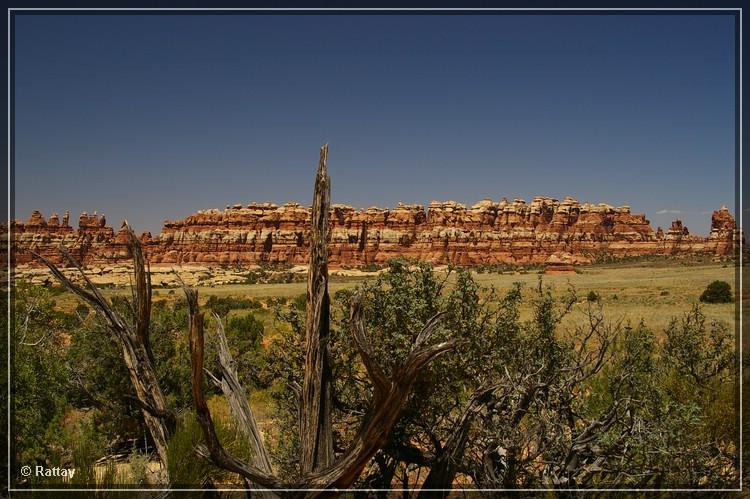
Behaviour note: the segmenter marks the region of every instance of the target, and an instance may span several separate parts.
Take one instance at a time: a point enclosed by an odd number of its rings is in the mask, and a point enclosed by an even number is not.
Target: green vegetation
[[[294,273],[284,269],[279,270],[272,267],[261,267],[260,269],[248,271],[244,273],[244,284],[248,285],[261,284],[277,284],[301,282],[305,282],[306,278],[306,273]]]
[[[16,438],[14,442],[17,459],[31,466],[49,461],[60,462],[64,440],[58,430],[63,420],[66,403],[68,376],[64,364],[59,361],[66,355],[63,333],[69,328],[72,321],[71,317],[55,310],[53,295],[47,289],[19,283],[16,288],[16,298],[14,310],[12,334],[13,351],[15,356],[14,374],[12,382]]]
[[[344,270],[357,270],[361,272],[371,273],[378,272],[382,270],[387,268],[387,264],[368,263],[363,265],[343,265],[340,267]]]
[[[491,264],[479,265],[475,267],[471,267],[466,269],[480,274],[507,274],[511,275],[516,273],[523,274],[527,274],[532,271],[540,271],[544,269],[544,265],[531,265],[521,266],[513,264],[504,264]]]
[[[658,336],[644,323],[608,323],[597,301],[589,300],[586,310],[575,310],[578,300],[572,288],[556,298],[551,288],[539,284],[531,291],[518,283],[503,295],[479,286],[470,273],[460,270],[448,280],[424,265],[409,269],[403,262],[392,262],[389,271],[362,285],[372,349],[386,374],[406,356],[413,339],[408,332],[417,331],[439,310],[448,311],[441,339],[458,338],[464,342],[461,349],[443,356],[420,376],[416,392],[386,446],[375,458],[370,471],[359,480],[362,487],[388,488],[394,480],[414,486],[418,476],[433,488],[450,488],[459,473],[469,477],[469,482],[486,488],[543,487],[549,486],[656,487],[666,484],[728,483],[736,476],[730,463],[737,427],[715,409],[733,410],[733,350],[729,329],[720,323],[705,323],[696,307]],[[339,307],[331,347],[339,410],[336,421],[338,445],[344,449],[357,433],[357,415],[367,411],[371,387],[361,379],[362,366],[348,336],[346,305],[351,291],[343,290],[334,297]],[[297,306],[278,314],[292,329],[277,346],[271,365],[278,384],[277,399],[280,437],[275,457],[294,476],[296,398],[282,387],[300,383],[304,308]],[[713,384],[691,389],[696,380],[684,366],[693,366],[702,378],[709,372]],[[524,321],[520,309],[523,302],[531,302],[532,316]],[[702,352],[697,359],[685,357],[688,351]],[[567,321],[575,326],[566,330],[560,326]]]
[[[96,315],[84,305],[78,305],[71,314],[56,309],[55,295],[46,288],[18,282],[16,286],[14,344],[15,436],[16,462],[31,466],[72,466],[79,470],[74,477],[78,485],[100,482],[109,475],[105,464],[94,464],[107,456],[129,455],[129,472],[110,476],[113,480],[129,485],[155,481],[143,468],[153,457],[154,447],[146,433],[143,416],[119,350]],[[188,340],[186,333],[187,311],[184,302],[159,300],[153,303],[150,332],[151,344],[159,381],[170,407],[185,413],[192,405]],[[255,356],[263,337],[264,326],[252,315],[225,318],[227,336],[245,383],[252,387],[261,362]],[[238,307],[232,310],[254,310],[261,305],[253,300],[220,298],[212,303],[218,306]],[[214,344],[209,341],[207,348],[207,367],[216,370]],[[114,300],[122,310],[129,305],[123,300]],[[210,393],[218,393],[217,387],[210,387]],[[190,462],[197,458],[191,451]]]
[[[236,298],[231,296],[227,297],[218,297],[214,295],[211,295],[206,302],[206,307],[212,312],[224,318],[228,315],[231,310],[250,309],[256,309],[261,308],[261,304],[254,300],[242,298]]]
[[[703,292],[700,297],[700,302],[713,303],[729,303],[733,301],[733,297],[730,284],[724,281],[717,280],[710,283]]]
[[[691,255],[682,255],[677,258],[670,255],[631,255],[617,256],[605,251],[605,252],[592,253],[588,255],[596,265],[612,266],[668,266],[691,265],[699,265],[712,263],[713,258],[711,255],[701,255],[697,254]]]
[[[446,314],[432,341],[458,340],[461,346],[441,356],[420,373],[413,392],[386,445],[373,457],[356,484],[360,487],[385,488],[404,484],[442,488],[462,484],[487,488],[580,487],[724,487],[736,484],[735,399],[736,358],[731,325],[734,311],[730,303],[699,307],[699,282],[729,278],[733,269],[716,265],[696,267],[693,272],[675,272],[675,268],[594,268],[572,276],[540,276],[460,269],[436,272],[428,265],[394,261],[375,277],[332,283],[331,353],[335,400],[333,417],[335,449],[346,449],[354,440],[373,393],[349,328],[349,303],[355,287],[363,297],[366,325],[374,356],[387,375],[407,356],[417,334],[438,311]],[[15,462],[77,467],[76,484],[155,483],[159,475],[154,452],[120,352],[93,311],[54,291],[18,282],[14,307]],[[281,283],[206,289],[204,310],[220,316],[240,378],[273,457],[276,474],[292,481],[298,477],[298,400],[293,387],[302,385],[305,306],[303,283]],[[204,487],[242,484],[237,475],[218,469],[193,452],[203,437],[192,410],[186,304],[180,291],[154,301],[149,336],[158,380],[170,406],[179,416],[168,444],[171,484]],[[206,389],[221,443],[236,456],[248,460],[248,446],[231,419],[220,389],[207,382]],[[213,317],[207,313],[205,367],[218,376]],[[126,314],[129,303],[124,299],[115,302]],[[588,290],[580,298],[575,289]]]

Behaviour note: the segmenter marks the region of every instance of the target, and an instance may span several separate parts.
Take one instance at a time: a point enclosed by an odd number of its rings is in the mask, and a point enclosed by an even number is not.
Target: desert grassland
[[[586,319],[583,314],[589,307],[585,297],[593,290],[599,297],[605,319],[612,321],[622,320],[635,325],[642,319],[656,333],[662,331],[669,323],[672,317],[683,315],[699,302],[699,297],[707,285],[714,280],[725,280],[735,287],[735,268],[730,265],[726,267],[720,264],[696,265],[594,266],[580,269],[580,273],[567,275],[543,275],[543,284],[553,286],[555,295],[563,295],[572,285],[578,298],[578,302],[563,323],[563,328]],[[478,274],[475,280],[485,286],[493,285],[499,290],[507,289],[514,282],[522,282],[526,289],[524,296],[530,297],[538,282],[539,275],[510,275]],[[726,322],[732,329],[735,318],[735,303],[722,304],[701,304],[701,310],[709,321],[716,320]],[[528,317],[530,310],[529,300],[524,300],[522,315]]]
[[[541,274],[537,270],[497,273],[473,273],[476,283],[485,288],[493,287],[501,295],[511,288],[516,281],[522,283],[524,299],[521,308],[522,319],[531,319],[531,306],[541,277],[544,286],[551,286],[554,295],[561,298],[573,288],[579,299],[563,322],[562,328],[570,328],[586,320],[584,314],[588,307],[587,296],[591,290],[599,296],[605,319],[609,321],[636,324],[642,319],[658,336],[674,317],[681,317],[699,302],[699,296],[708,284],[716,279],[730,282],[735,292],[735,268],[733,264],[711,263],[692,264],[669,261],[657,261],[638,264],[619,264],[579,267],[576,274]],[[306,292],[306,282],[273,284],[231,284],[212,287],[198,286],[202,304],[209,296],[247,298],[268,302],[272,299],[295,299]],[[708,321],[716,320],[726,322],[733,331],[736,313],[734,303],[724,304],[699,304]],[[367,280],[376,278],[376,273],[365,276],[331,276],[329,291],[332,298],[338,290],[354,288]],[[244,315],[250,312],[265,323],[267,336],[274,336],[273,329],[280,327],[269,308],[249,310],[235,310],[230,315]],[[184,300],[182,289],[154,287],[153,300]],[[74,309],[78,301],[71,293],[63,293],[56,298],[59,307],[70,310]],[[126,288],[102,289],[105,296],[129,292]],[[455,278],[454,274],[448,277],[447,290]],[[446,274],[445,269],[437,268],[436,272]]]
[[[541,275],[543,286],[552,286],[553,294],[561,298],[573,288],[579,300],[563,322],[563,327],[568,328],[585,320],[584,313],[588,308],[587,295],[593,290],[599,297],[605,319],[636,325],[641,319],[656,333],[663,331],[673,317],[681,317],[699,302],[699,296],[708,284],[715,280],[725,280],[735,287],[735,268],[731,265],[715,264],[685,265],[662,262],[639,265],[618,265],[581,267],[576,274]],[[229,285],[212,288],[199,288],[199,293],[205,298],[211,295],[244,297],[257,299],[272,298],[294,298],[306,292],[306,282],[283,284]],[[486,288],[494,287],[501,296],[517,282],[523,283],[524,301],[521,308],[522,318],[531,319],[531,300],[536,293],[540,276],[535,270],[527,273],[473,273],[477,283]],[[735,304],[724,304],[701,304],[701,310],[709,321],[716,320],[725,322],[734,330]],[[368,278],[333,277],[329,289],[332,296],[339,290],[353,288]],[[271,325],[271,314],[264,310],[259,313],[267,326]],[[454,277],[448,277],[448,289]]]

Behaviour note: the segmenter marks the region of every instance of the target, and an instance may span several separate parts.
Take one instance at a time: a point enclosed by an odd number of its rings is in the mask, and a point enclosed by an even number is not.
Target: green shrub
[[[147,484],[149,471],[148,469],[149,459],[148,455],[136,450],[128,458],[130,471],[128,483],[139,485]]]
[[[60,332],[70,330],[78,320],[75,316],[66,314],[55,309],[55,302],[48,288],[18,282],[15,287],[16,297],[13,309],[13,326],[10,331],[15,357],[12,373],[13,404],[15,421],[13,436],[17,463],[32,466],[59,462],[64,433],[61,428],[68,402],[68,372],[66,368],[67,349],[64,336]]]
[[[264,335],[264,323],[251,314],[242,316],[230,317],[225,323],[225,330],[228,342],[238,370],[239,379],[243,386],[258,388],[266,386],[266,380],[259,379],[259,374],[263,369],[267,359],[262,351],[261,343]]]
[[[237,298],[231,296],[227,297],[218,297],[213,295],[208,298],[206,304],[207,308],[216,313],[222,317],[226,317],[231,310],[244,309],[254,309],[261,308],[261,304],[251,299]]]
[[[106,446],[102,435],[96,428],[91,421],[87,420],[80,425],[79,432],[74,438],[72,450],[72,463],[76,471],[71,480],[72,485],[84,486],[96,483],[96,476],[95,469],[97,460],[106,454]]]
[[[379,271],[385,267],[382,265],[377,264],[373,263],[369,263],[361,266],[359,271],[366,272],[375,272]]]
[[[600,297],[599,296],[596,292],[592,290],[592,291],[589,292],[587,296],[587,301],[590,302],[598,302]]]
[[[733,296],[730,284],[724,281],[716,280],[709,284],[700,297],[700,302],[713,303],[728,303],[733,301]]]
[[[236,478],[235,474],[218,468],[207,460],[197,455],[196,447],[204,442],[202,430],[195,415],[191,410],[177,414],[177,424],[174,432],[171,436],[167,445],[168,465],[168,471],[171,486],[179,488],[196,488],[203,487],[209,482],[229,483]],[[245,436],[234,424],[224,420],[221,416],[214,416],[213,420],[217,437],[227,452],[248,463],[251,458],[248,442]],[[205,497],[201,495],[189,496],[185,497]]]
[[[197,487],[201,485],[208,476],[212,467],[206,460],[199,458],[195,453],[195,447],[202,442],[202,431],[194,415],[190,411],[179,415],[177,425],[168,443],[167,449],[168,461],[168,473],[173,486]]]
[[[679,371],[682,375],[692,379],[693,383],[703,384],[706,380],[724,373],[734,365],[733,336],[728,326],[724,323],[716,321],[707,322],[706,318],[696,303],[689,313],[685,314],[682,318],[673,318],[665,331],[666,341],[664,348],[668,365]]]

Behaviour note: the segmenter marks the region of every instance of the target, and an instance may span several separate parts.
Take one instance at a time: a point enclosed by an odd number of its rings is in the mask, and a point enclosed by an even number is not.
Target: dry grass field
[[[724,280],[735,286],[735,268],[731,265],[716,264],[684,265],[660,262],[640,265],[618,265],[582,267],[576,274],[556,275],[542,275],[543,284],[552,286],[554,294],[561,296],[573,286],[579,299],[567,320],[567,324],[583,319],[582,313],[587,307],[586,296],[593,290],[601,299],[605,317],[613,321],[621,320],[635,322],[642,318],[656,332],[663,330],[673,316],[681,316],[699,301],[699,296],[708,284],[715,280]],[[283,297],[292,298],[305,293],[306,283],[282,284],[229,285],[218,287],[198,289],[204,298],[210,295],[258,298]],[[532,297],[538,284],[540,275],[535,271],[527,273],[475,273],[475,280],[484,287],[492,286],[501,293],[509,289],[516,282],[524,283],[524,296]],[[703,312],[709,320],[719,320],[732,324],[735,316],[735,305],[731,304],[702,304]],[[351,288],[362,282],[363,278],[334,277],[329,288],[332,294],[340,289]],[[526,300],[521,312],[528,316],[530,304]]]
[[[686,264],[677,262],[660,261],[629,264],[597,265],[579,268],[576,274],[541,275],[544,285],[552,286],[554,294],[562,297],[573,286],[579,299],[564,323],[569,325],[583,319],[583,313],[588,305],[586,297],[592,290],[599,296],[606,319],[613,321],[623,320],[635,323],[641,319],[657,333],[664,329],[673,316],[681,316],[699,301],[699,296],[708,284],[715,280],[727,280],[735,289],[735,267],[731,264],[714,263]],[[264,301],[273,298],[294,298],[306,292],[306,282],[273,284],[231,284],[211,287],[198,286],[203,302],[210,296],[248,298]],[[523,283],[525,300],[522,309],[522,317],[529,317],[531,299],[539,283],[540,273],[536,270],[526,272],[474,273],[476,281],[483,287],[493,287],[502,294],[516,282]],[[720,320],[732,325],[735,317],[735,304],[702,304],[703,312],[709,320]],[[365,280],[375,278],[375,273],[366,276],[332,276],[329,289],[332,295],[338,290],[353,288]],[[181,289],[156,288],[153,299],[184,299]],[[65,309],[73,309],[78,301],[68,292],[57,297],[58,306]],[[268,326],[272,325],[272,314],[267,310],[254,311]],[[107,295],[127,291],[122,288],[103,290]],[[440,273],[446,270],[436,269]],[[236,311],[243,314],[248,311]]]
[[[568,275],[543,275],[544,284],[552,286],[557,294],[562,294],[572,285],[576,291],[579,301],[568,320],[581,319],[580,313],[586,306],[586,295],[593,290],[601,299],[604,315],[609,319],[636,322],[643,318],[649,327],[658,332],[666,326],[672,317],[682,315],[699,301],[699,297],[707,285],[714,280],[728,281],[734,289],[735,269],[731,266],[724,267],[720,264],[683,266],[674,265],[589,267],[582,269],[580,273]],[[479,274],[476,280],[484,285],[492,285],[499,289],[506,289],[516,281],[523,282],[527,288],[532,288],[538,284],[538,275],[507,275]],[[709,320],[719,320],[731,324],[736,316],[734,303],[724,304],[702,304],[703,312]]]

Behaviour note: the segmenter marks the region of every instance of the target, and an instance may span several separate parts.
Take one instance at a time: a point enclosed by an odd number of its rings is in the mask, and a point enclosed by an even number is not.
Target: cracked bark
[[[311,214],[312,218],[312,227],[310,239],[310,261],[307,280],[306,321],[306,353],[301,405],[300,438],[301,447],[300,466],[303,474],[319,471],[331,465],[334,457],[331,421],[332,390],[328,343],[330,338],[329,323],[330,300],[328,293],[327,241],[330,204],[330,179],[327,172],[328,145],[321,146],[319,163],[315,183]]]

